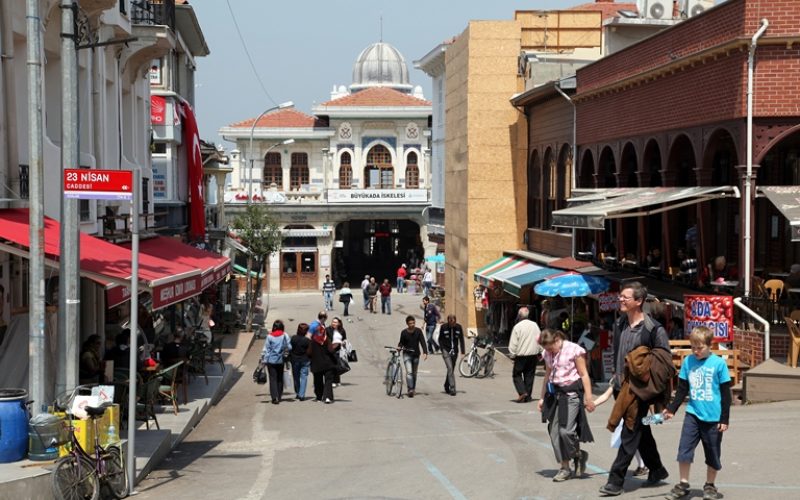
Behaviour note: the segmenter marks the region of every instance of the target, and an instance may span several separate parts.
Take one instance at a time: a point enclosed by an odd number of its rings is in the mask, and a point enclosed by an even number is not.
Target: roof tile
[[[338,107],[342,106],[365,107],[390,107],[431,106],[431,102],[427,100],[418,98],[387,87],[373,87],[350,94],[346,96],[322,103],[322,106]]]
[[[256,127],[261,128],[304,128],[325,127],[320,121],[321,120],[292,108],[288,108],[275,111],[267,114],[260,118]],[[255,120],[254,117],[246,120],[231,124],[230,127],[235,128],[251,128]]]

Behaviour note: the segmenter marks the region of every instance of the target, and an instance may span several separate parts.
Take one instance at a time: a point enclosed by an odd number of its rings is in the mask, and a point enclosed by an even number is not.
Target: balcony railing
[[[130,4],[131,10],[131,20],[133,24],[156,26],[160,25],[167,26],[174,30],[176,22],[175,5],[175,0],[131,0]]]

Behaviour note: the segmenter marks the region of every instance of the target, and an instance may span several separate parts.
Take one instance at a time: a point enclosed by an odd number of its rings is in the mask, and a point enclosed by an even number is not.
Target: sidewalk
[[[192,377],[188,390],[188,403],[179,405],[179,412],[176,416],[169,405],[165,405],[157,415],[160,430],[156,430],[153,423],[148,431],[143,423],[136,430],[136,470],[137,482],[142,480],[164,457],[187,436],[213,405],[217,404],[229,387],[243,375],[238,369],[254,339],[252,333],[241,333],[228,334],[223,337],[222,355],[225,366],[223,374],[218,364],[207,364],[208,385],[203,376]],[[0,465],[0,500],[25,498],[52,499],[50,472],[53,462],[23,461]],[[127,431],[122,431],[121,436],[125,437]]]

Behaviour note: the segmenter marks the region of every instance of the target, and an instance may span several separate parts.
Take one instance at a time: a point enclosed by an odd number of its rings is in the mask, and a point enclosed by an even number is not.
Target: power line
[[[235,15],[230,3],[230,0],[226,0],[227,5],[234,25],[239,38],[254,75],[264,93],[270,102],[277,106],[278,104],[269,93],[256,68],[241,31]]]

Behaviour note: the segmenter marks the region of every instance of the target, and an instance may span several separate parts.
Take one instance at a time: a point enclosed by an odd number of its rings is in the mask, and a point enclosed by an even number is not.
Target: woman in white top
[[[340,356],[344,355],[346,358],[346,352],[342,352],[344,341],[347,337],[346,333],[341,320],[339,317],[334,317],[331,322],[331,325],[327,329],[327,335],[330,339],[333,352],[335,356]],[[334,388],[341,382],[339,373],[334,376],[333,382]]]

